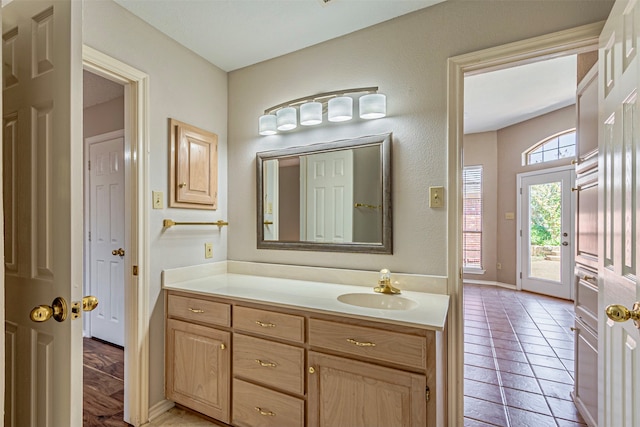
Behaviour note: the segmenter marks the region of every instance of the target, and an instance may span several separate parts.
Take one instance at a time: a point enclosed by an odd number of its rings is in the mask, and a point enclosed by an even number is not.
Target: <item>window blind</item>
[[[468,268],[482,268],[482,213],[483,209],[482,202],[482,166],[468,166],[463,168],[463,267]]]

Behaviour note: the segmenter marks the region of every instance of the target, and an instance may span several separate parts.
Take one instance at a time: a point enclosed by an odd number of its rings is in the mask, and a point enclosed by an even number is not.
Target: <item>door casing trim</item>
[[[580,53],[598,50],[598,39],[604,25],[604,21],[586,25],[525,40],[449,58],[448,62],[447,125],[447,184],[449,196],[447,202],[447,292],[450,296],[451,304],[447,320],[450,333],[448,341],[449,369],[447,369],[448,399],[448,419],[450,425],[463,425],[463,368],[464,356],[463,334],[462,241],[461,223],[462,213],[462,153],[464,133],[464,75],[471,75],[562,56],[573,53]]]
[[[149,75],[138,70],[87,45],[83,45],[83,68],[91,72],[124,85],[125,91],[125,182],[129,183],[125,188],[125,217],[125,242],[127,253],[131,254],[125,262],[125,387],[124,420],[136,427],[149,421],[149,338],[147,333],[149,326],[149,304],[148,297],[150,284],[148,271],[150,266],[148,217],[149,207],[144,195],[149,194]],[[137,277],[133,273],[133,266],[137,266]]]

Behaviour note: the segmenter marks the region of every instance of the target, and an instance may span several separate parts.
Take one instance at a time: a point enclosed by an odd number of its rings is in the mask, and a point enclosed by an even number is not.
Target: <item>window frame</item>
[[[571,128],[566,130],[549,136],[537,142],[522,153],[522,165],[525,166],[536,165],[560,160],[570,158],[574,158],[576,154],[577,143],[576,142],[577,134],[576,136],[577,128]],[[542,161],[533,163],[531,160],[531,155],[537,150],[554,141],[554,140],[558,140],[558,145],[555,149],[558,156],[554,159],[544,160],[544,154]],[[559,142],[560,138],[570,134],[574,134],[574,141],[573,145],[568,145],[560,147]],[[572,156],[560,157],[560,150],[559,149],[574,146],[574,153]],[[549,150],[542,150],[543,153],[553,151],[553,148]]]

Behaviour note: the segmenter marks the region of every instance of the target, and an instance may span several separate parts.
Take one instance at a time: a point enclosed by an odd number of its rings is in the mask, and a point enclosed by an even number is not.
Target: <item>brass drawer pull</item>
[[[360,342],[354,339],[348,338],[347,341],[348,342],[357,346],[362,347],[375,347],[376,345],[375,343],[371,342]]]
[[[259,364],[260,366],[265,367],[277,367],[277,364],[272,362],[266,362],[259,359],[255,359],[255,362]]]
[[[259,412],[261,414],[259,415],[268,416],[275,416],[276,414],[274,412],[266,410],[263,410],[263,409],[259,407],[255,407],[255,410]]]
[[[259,321],[256,321],[255,323],[260,326],[266,328],[272,328],[276,327],[276,325],[272,323],[267,322],[267,323]]]
[[[587,281],[595,281],[597,277],[586,275],[582,278],[582,280]]]
[[[192,308],[187,308],[193,313],[200,314],[206,312],[202,309]]]

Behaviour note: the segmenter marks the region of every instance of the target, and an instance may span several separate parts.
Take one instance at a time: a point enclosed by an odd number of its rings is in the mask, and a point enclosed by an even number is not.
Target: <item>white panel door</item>
[[[640,13],[638,1],[616,1],[600,37],[599,62],[599,200],[599,313],[599,387],[600,393],[598,423],[600,427],[625,427],[640,426],[640,404],[640,333],[631,320],[617,323],[605,316],[605,307],[611,304],[619,304],[632,309],[635,302],[640,301],[640,286],[637,275],[638,255],[638,217],[637,213],[638,183],[638,139],[640,135],[637,94],[638,83],[640,78],[638,64],[638,31],[640,27]]]
[[[91,230],[89,274],[91,294],[97,297],[100,302],[99,306],[91,312],[90,335],[120,346],[124,346],[124,312],[124,257],[126,256],[124,238],[124,142],[122,130],[112,133],[88,139],[90,166],[89,175],[90,197],[90,216]]]
[[[571,191],[574,181],[574,173],[572,169],[544,171],[518,176],[521,186],[519,206],[520,216],[521,244],[520,249],[521,289],[565,299],[571,299],[573,278],[573,215]]]
[[[5,426],[82,426],[82,321],[71,319],[71,313],[61,322],[52,319],[39,323],[30,320],[30,311],[37,305],[51,305],[56,297],[64,298],[70,312],[72,302],[82,299],[82,113],[81,109],[82,91],[81,34],[82,2],[66,0],[47,1],[15,0],[2,9],[3,46],[3,109],[5,146],[11,154],[3,163],[13,166],[3,172],[3,178],[6,182],[5,213],[7,232],[5,245],[10,255],[6,260],[5,293],[7,360],[6,373]]]
[[[352,150],[340,150],[331,152],[308,155],[306,161],[306,240],[319,242],[340,243],[353,241],[353,154]]]

